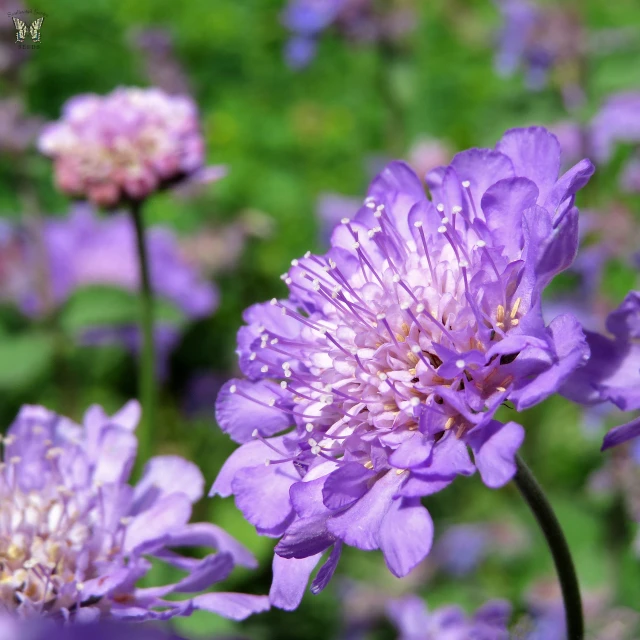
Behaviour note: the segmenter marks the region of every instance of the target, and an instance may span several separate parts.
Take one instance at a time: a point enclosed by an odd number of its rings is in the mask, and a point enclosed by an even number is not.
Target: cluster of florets
[[[577,247],[577,213],[573,198],[594,171],[586,159],[559,178],[560,150],[556,138],[541,128],[508,131],[495,149],[474,149],[458,154],[449,166],[433,170],[426,179],[434,201],[427,200],[420,179],[403,163],[392,163],[374,180],[362,208],[352,220],[344,219],[333,233],[330,250],[324,257],[307,253],[283,276],[291,297],[248,308],[237,342],[241,368],[247,379],[230,381],[218,396],[217,417],[223,429],[243,445],[224,466],[212,490],[222,495],[235,495],[237,505],[261,533],[278,537],[271,601],[286,608],[296,607],[307,579],[325,551],[334,549],[312,584],[312,591],[320,591],[331,577],[344,543],[366,550],[380,548],[393,574],[404,576],[430,551],[433,524],[420,499],[477,470],[488,487],[500,487],[515,474],[514,456],[525,434],[517,422],[499,423],[493,416],[507,400],[522,410],[552,394],[589,355],[582,329],[571,315],[558,316],[546,327],[541,314],[541,292],[555,274],[572,264]]]
[[[83,427],[42,407],[24,406],[3,440],[4,454],[0,474],[0,600],[4,612],[21,618],[40,617],[83,622],[105,617],[130,620],[163,619],[202,608],[236,619],[267,608],[266,598],[239,594],[205,593],[186,600],[165,600],[166,595],[199,592],[224,579],[236,564],[256,566],[251,554],[221,529],[209,523],[189,523],[192,506],[202,495],[204,480],[196,465],[176,456],[158,456],[148,461],[141,479],[134,487],[127,483],[136,454],[137,442],[134,433],[140,414],[140,406],[134,401],[110,418],[97,406],[88,410]],[[151,568],[150,558],[169,563],[187,573],[178,583],[141,589],[135,585]],[[180,556],[173,548],[195,545],[213,547],[218,550],[201,560]]]
[[[188,178],[196,177],[204,168],[204,145],[200,129],[196,104],[187,96],[170,96],[159,89],[120,88],[105,97],[92,94],[76,96],[65,105],[62,119],[45,127],[39,139],[39,148],[44,154],[53,158],[57,186],[62,191],[74,197],[89,199],[97,205],[112,207],[121,202],[142,200],[155,191]]]

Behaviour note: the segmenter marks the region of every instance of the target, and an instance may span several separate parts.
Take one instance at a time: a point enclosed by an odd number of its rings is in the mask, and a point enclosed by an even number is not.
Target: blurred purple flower
[[[607,100],[591,123],[591,142],[593,155],[597,162],[607,162],[613,154],[616,143],[621,142],[640,144],[640,92],[629,92],[614,95]]]
[[[163,90],[169,94],[180,95],[187,95],[191,92],[185,72],[175,54],[172,34],[166,29],[159,27],[152,27],[134,30],[131,35],[131,39],[134,45],[142,54],[146,75],[151,85]]]
[[[316,208],[320,222],[321,237],[328,245],[334,227],[339,224],[343,218],[351,218],[357,213],[361,206],[361,199],[332,193],[323,193],[318,198]]]
[[[4,438],[4,462],[0,471],[0,553],[2,557],[0,596],[5,610],[21,618],[46,617],[65,622],[88,622],[105,617],[138,621],[169,618],[202,609],[238,620],[268,608],[267,597],[215,592],[197,595],[186,600],[165,600],[165,595],[198,593],[227,577],[235,564],[256,567],[256,561],[248,551],[221,529],[211,523],[189,523],[193,503],[201,499],[204,480],[196,465],[177,456],[157,456],[148,461],[139,482],[134,486],[127,484],[136,457],[137,441],[134,434],[140,415],[140,405],[133,400],[111,418],[98,406],[91,407],[85,415],[83,427],[42,407],[24,406]],[[143,588],[135,586],[151,570],[151,557],[187,573],[175,584]],[[179,555],[172,549],[189,546],[209,546],[218,550],[201,560]]]
[[[617,143],[636,145],[636,155],[632,157],[623,171],[621,178],[621,187],[627,192],[640,192],[640,91],[616,94],[608,99],[591,122],[590,131],[590,141],[595,160],[600,163],[606,163],[611,159]]]
[[[606,329],[613,338],[591,331],[585,331],[591,354],[586,366],[576,372],[564,385],[562,393],[576,402],[587,405],[592,405],[604,402],[611,402],[624,411],[628,411],[640,409],[640,330],[640,291],[631,291],[619,307],[607,317]],[[636,419],[613,429],[604,437],[603,450],[623,443],[640,435],[640,419]]]
[[[291,68],[298,69],[306,67],[315,57],[317,49],[317,41],[322,32],[333,26],[348,39],[356,41],[395,41],[411,30],[415,23],[415,17],[409,1],[395,1],[383,13],[373,0],[290,0],[282,15],[282,23],[292,34],[285,47],[285,59]]]
[[[76,206],[67,218],[50,218],[45,221],[43,239],[51,285],[52,296],[56,305],[60,305],[78,288],[93,285],[110,285],[137,292],[139,288],[139,268],[136,254],[134,229],[130,217],[123,213],[103,217],[87,206]],[[156,295],[173,303],[192,319],[203,317],[213,312],[217,304],[217,293],[213,284],[204,280],[182,255],[175,235],[167,227],[151,227],[148,231],[148,247],[152,286]],[[32,313],[39,313],[42,308],[40,300],[30,300],[27,307]]]
[[[210,173],[204,173],[204,144],[200,130],[196,104],[187,96],[171,96],[158,89],[118,88],[106,97],[93,94],[78,95],[67,102],[63,109],[62,119],[45,127],[39,139],[39,150],[54,160],[56,183],[59,189],[73,197],[85,198],[100,206],[113,207],[130,200],[143,200],[155,191],[188,179],[197,181]]]
[[[387,614],[399,631],[398,640],[508,640],[510,636],[507,625],[511,614],[511,606],[508,602],[500,600],[490,601],[477,610],[472,617],[467,617],[460,607],[448,606],[429,612],[424,601],[417,596],[409,596],[388,603]]]
[[[464,576],[473,572],[486,557],[490,549],[490,535],[486,526],[478,525],[456,525],[448,528],[436,542],[433,553],[436,562],[444,571],[454,576]]]
[[[28,149],[35,140],[43,124],[40,118],[26,116],[24,105],[17,97],[0,100],[0,152],[15,154],[21,153]]]
[[[122,213],[101,218],[89,205],[77,205],[67,218],[47,218],[40,230],[33,227],[23,230],[8,223],[0,226],[0,299],[16,301],[24,312],[32,316],[44,315],[65,303],[76,290],[93,285],[106,285],[137,292],[139,287],[139,267],[136,253],[134,231],[130,217]],[[169,228],[151,227],[148,231],[148,249],[152,285],[156,296],[172,303],[191,321],[210,315],[217,308],[218,296],[215,285],[202,276],[201,269],[185,256],[177,238]],[[86,330],[78,338],[84,344],[102,344],[119,343],[138,354],[141,348],[141,335],[136,325],[99,325]],[[155,334],[158,353],[158,376],[165,377],[169,355],[179,341],[181,331],[177,326],[159,323],[156,327]]]
[[[520,66],[525,68],[527,85],[534,90],[542,89],[547,83],[549,72],[553,69],[559,70],[566,104],[571,107],[579,105],[584,97],[577,81],[577,69],[586,46],[584,33],[577,16],[570,10],[549,5],[544,7],[528,0],[495,0],[504,20],[499,39],[499,47],[496,56],[496,68],[501,75],[513,75]]]
[[[558,180],[560,149],[556,138],[541,128],[508,130],[495,149],[473,149],[457,154],[449,167],[436,168],[426,178],[435,202],[426,199],[423,184],[405,163],[393,162],[372,182],[367,199],[354,218],[335,227],[331,250],[323,257],[305,253],[282,278],[291,291],[289,300],[254,305],[246,310],[238,338],[239,366],[248,379],[228,381],[217,398],[216,415],[222,429],[243,445],[227,460],[211,491],[226,497],[234,493],[237,506],[261,534],[282,538],[276,547],[271,602],[287,610],[297,607],[309,576],[325,551],[334,548],[312,583],[312,592],[320,592],[332,577],[344,543],[364,550],[381,549],[393,575],[407,575],[429,552],[434,526],[420,499],[444,488],[459,475],[471,475],[477,468],[488,487],[502,487],[515,473],[514,456],[524,437],[524,429],[515,422],[503,424],[493,419],[496,409],[508,399],[521,411],[554,393],[589,355],[582,329],[571,315],[558,316],[546,327],[541,314],[541,293],[550,280],[573,262],[578,240],[576,193],[588,181],[594,167],[585,159]],[[294,425],[295,431],[276,436]]]
[[[5,614],[0,617],[0,640],[88,640],[117,640],[186,640],[181,637],[157,627],[122,622],[106,621],[91,622],[86,624],[61,626],[49,620],[38,620],[34,619],[20,620]]]

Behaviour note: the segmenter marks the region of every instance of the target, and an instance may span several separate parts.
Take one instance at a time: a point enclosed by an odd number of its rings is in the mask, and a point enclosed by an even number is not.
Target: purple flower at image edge
[[[497,600],[488,602],[476,611],[472,617],[467,617],[459,607],[447,606],[430,612],[422,599],[417,596],[407,596],[398,600],[390,601],[387,606],[387,613],[399,632],[398,640],[469,640],[508,640],[510,636],[507,626],[511,613],[511,606],[507,601]]]
[[[111,621],[101,621],[88,623],[80,625],[58,625],[49,620],[19,620],[4,614],[0,619],[0,640],[85,640],[89,638],[93,640],[186,640],[181,637],[157,627],[128,623],[119,623]]]
[[[4,453],[0,479],[0,553],[3,557],[0,594],[5,614],[19,618],[45,618],[61,623],[94,621],[101,618],[132,621],[159,620],[186,615],[201,608],[236,620],[269,608],[267,597],[233,593],[209,592],[179,600],[165,598],[201,592],[226,578],[235,565],[256,567],[254,556],[223,530],[211,523],[189,523],[193,504],[202,498],[204,479],[196,465],[173,454],[149,459],[136,486],[127,483],[138,449],[135,431],[141,413],[139,404],[133,400],[109,418],[99,406],[90,407],[81,426],[40,406],[24,406],[3,439]],[[151,559],[171,565],[183,575],[176,583],[142,589],[135,585],[151,570]],[[192,546],[215,548],[217,552],[200,559],[180,555],[176,549]]]
[[[640,409],[640,345],[637,340],[640,336],[640,292],[632,291],[626,297],[622,304],[607,317],[606,328],[613,338],[595,332],[585,331],[591,355],[585,367],[577,371],[563,386],[562,393],[576,402],[587,405],[595,405],[609,401],[623,411],[630,411]],[[626,442],[640,435],[640,417],[613,429],[604,437],[603,450]]]
[[[282,277],[290,292],[289,299],[254,305],[245,311],[237,350],[244,379],[231,380],[222,388],[215,405],[218,423],[241,447],[228,458],[210,493],[234,497],[239,509],[260,534],[277,538],[271,599],[273,605],[290,610],[298,606],[310,575],[326,551],[329,556],[311,583],[311,591],[320,592],[333,576],[344,543],[364,550],[381,549],[390,571],[404,577],[430,552],[434,524],[420,499],[445,488],[458,476],[478,472],[487,487],[501,487],[515,475],[515,454],[525,435],[517,422],[499,423],[493,415],[506,400],[522,411],[556,392],[568,377],[587,360],[589,352],[581,326],[571,315],[561,315],[544,325],[540,295],[553,276],[571,265],[578,246],[578,210],[574,205],[575,193],[588,182],[594,167],[585,159],[559,178],[560,148],[556,138],[542,128],[509,130],[494,149],[473,149],[457,154],[450,165],[433,170],[426,178],[434,202],[427,199],[421,181],[404,162],[392,162],[372,183],[364,203],[355,216],[335,227],[327,255],[304,254]]]

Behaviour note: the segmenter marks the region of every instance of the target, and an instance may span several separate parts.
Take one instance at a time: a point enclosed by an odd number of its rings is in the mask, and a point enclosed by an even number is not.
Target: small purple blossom
[[[268,608],[266,597],[227,593],[206,593],[183,600],[165,600],[166,595],[198,593],[226,578],[235,564],[253,567],[257,564],[249,552],[220,528],[210,523],[189,523],[193,503],[201,499],[204,480],[197,466],[177,456],[157,456],[148,461],[139,482],[134,487],[127,483],[136,456],[137,442],[134,432],[141,414],[138,402],[130,402],[111,418],[98,406],[91,407],[86,413],[83,427],[42,407],[24,406],[3,440],[4,460],[0,473],[0,598],[6,611],[22,618],[45,617],[64,622],[89,622],[101,617],[132,620],[164,619],[202,609],[237,619]],[[151,568],[150,558],[167,563],[187,574],[175,584],[143,588],[135,587]],[[179,555],[172,549],[189,546],[213,547],[218,551],[200,560]]]
[[[426,177],[434,202],[426,198],[422,182],[405,163],[391,163],[372,183],[359,213],[335,227],[327,255],[304,254],[282,277],[290,292],[289,298],[247,308],[238,337],[239,366],[247,378],[228,382],[218,396],[216,409],[219,426],[242,446],[227,459],[211,493],[235,497],[237,506],[261,534],[281,538],[276,547],[271,603],[288,610],[297,607],[309,576],[326,551],[331,553],[311,584],[312,593],[321,591],[332,577],[344,543],[365,550],[381,549],[390,571],[399,578],[410,572],[430,551],[434,525],[420,499],[443,489],[459,475],[470,475],[477,469],[486,485],[497,489],[515,475],[514,455],[524,439],[524,429],[514,421],[503,424],[493,419],[497,408],[509,399],[521,411],[551,395],[588,358],[588,349],[581,327],[571,315],[560,315],[545,326],[540,301],[544,287],[573,261],[578,243],[576,192],[588,181],[594,167],[585,159],[559,178],[560,148],[556,138],[542,128],[509,130],[494,149],[473,149],[457,154],[450,166],[437,168]]]
[[[447,606],[430,612],[422,599],[417,596],[407,596],[401,599],[389,602],[387,609],[388,615],[399,631],[398,640],[508,640],[510,636],[507,625],[511,614],[511,606],[508,602],[500,600],[490,601],[477,610],[472,617],[468,617],[458,606]]]
[[[90,94],[76,96],[67,102],[63,109],[63,119],[45,126],[38,143],[40,151],[54,160],[55,179],[59,189],[73,197],[85,198],[100,206],[113,207],[125,201],[146,199],[153,192],[186,179],[199,180],[204,170],[204,147],[196,106],[190,97],[182,96],[171,96],[158,89],[119,88],[106,96]]]

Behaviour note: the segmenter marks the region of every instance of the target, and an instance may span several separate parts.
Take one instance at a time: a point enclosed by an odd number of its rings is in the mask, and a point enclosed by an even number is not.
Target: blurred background
[[[637,283],[640,194],[640,4],[635,0],[580,0],[570,1],[412,0],[199,0],[177,3],[166,0],[62,0],[21,5],[13,0],[0,0],[0,425],[6,429],[23,403],[42,404],[78,420],[92,402],[111,412],[135,395],[138,303],[133,284],[137,273],[129,219],[71,203],[54,189],[51,163],[34,146],[42,123],[59,118],[63,103],[78,93],[107,93],[119,86],[152,86],[192,96],[199,108],[209,164],[226,166],[227,175],[211,185],[184,187],[155,196],[146,208],[159,319],[156,335],[162,395],[154,445],[156,453],[174,452],[196,461],[210,484],[234,445],[215,425],[214,404],[218,388],[237,371],[234,340],[246,306],[286,293],[279,276],[294,257],[326,247],[332,224],[355,212],[371,178],[390,158],[406,159],[420,176],[469,146],[493,146],[506,128],[536,124],[550,127],[559,136],[566,165],[587,156],[597,164],[597,175],[577,199],[583,215],[583,248],[574,268],[555,282],[549,293],[548,314],[571,310],[590,328],[601,329],[607,315]],[[261,639],[312,638],[393,638],[395,633],[383,614],[386,599],[417,590],[432,608],[454,602],[471,611],[492,596],[513,602],[515,637],[556,638],[543,627],[558,617],[559,600],[551,558],[528,510],[513,487],[490,492],[473,476],[426,500],[436,524],[436,545],[428,560],[402,581],[390,576],[379,553],[348,549],[331,585],[319,597],[308,594],[297,612],[272,611],[237,624],[203,613],[173,623],[176,630],[193,638],[233,636]],[[601,435],[619,418],[611,409],[585,412],[558,397],[520,416],[528,432],[523,454],[545,487],[569,538],[582,584],[591,637],[612,640],[637,638],[640,620],[640,545],[635,541],[640,510],[640,450],[625,446],[600,455]],[[258,573],[237,569],[223,589],[267,593],[273,540],[258,537],[229,500],[204,498],[197,507],[193,520],[213,520],[243,542],[261,559]],[[21,9],[44,17],[38,48],[20,49],[9,13]]]

